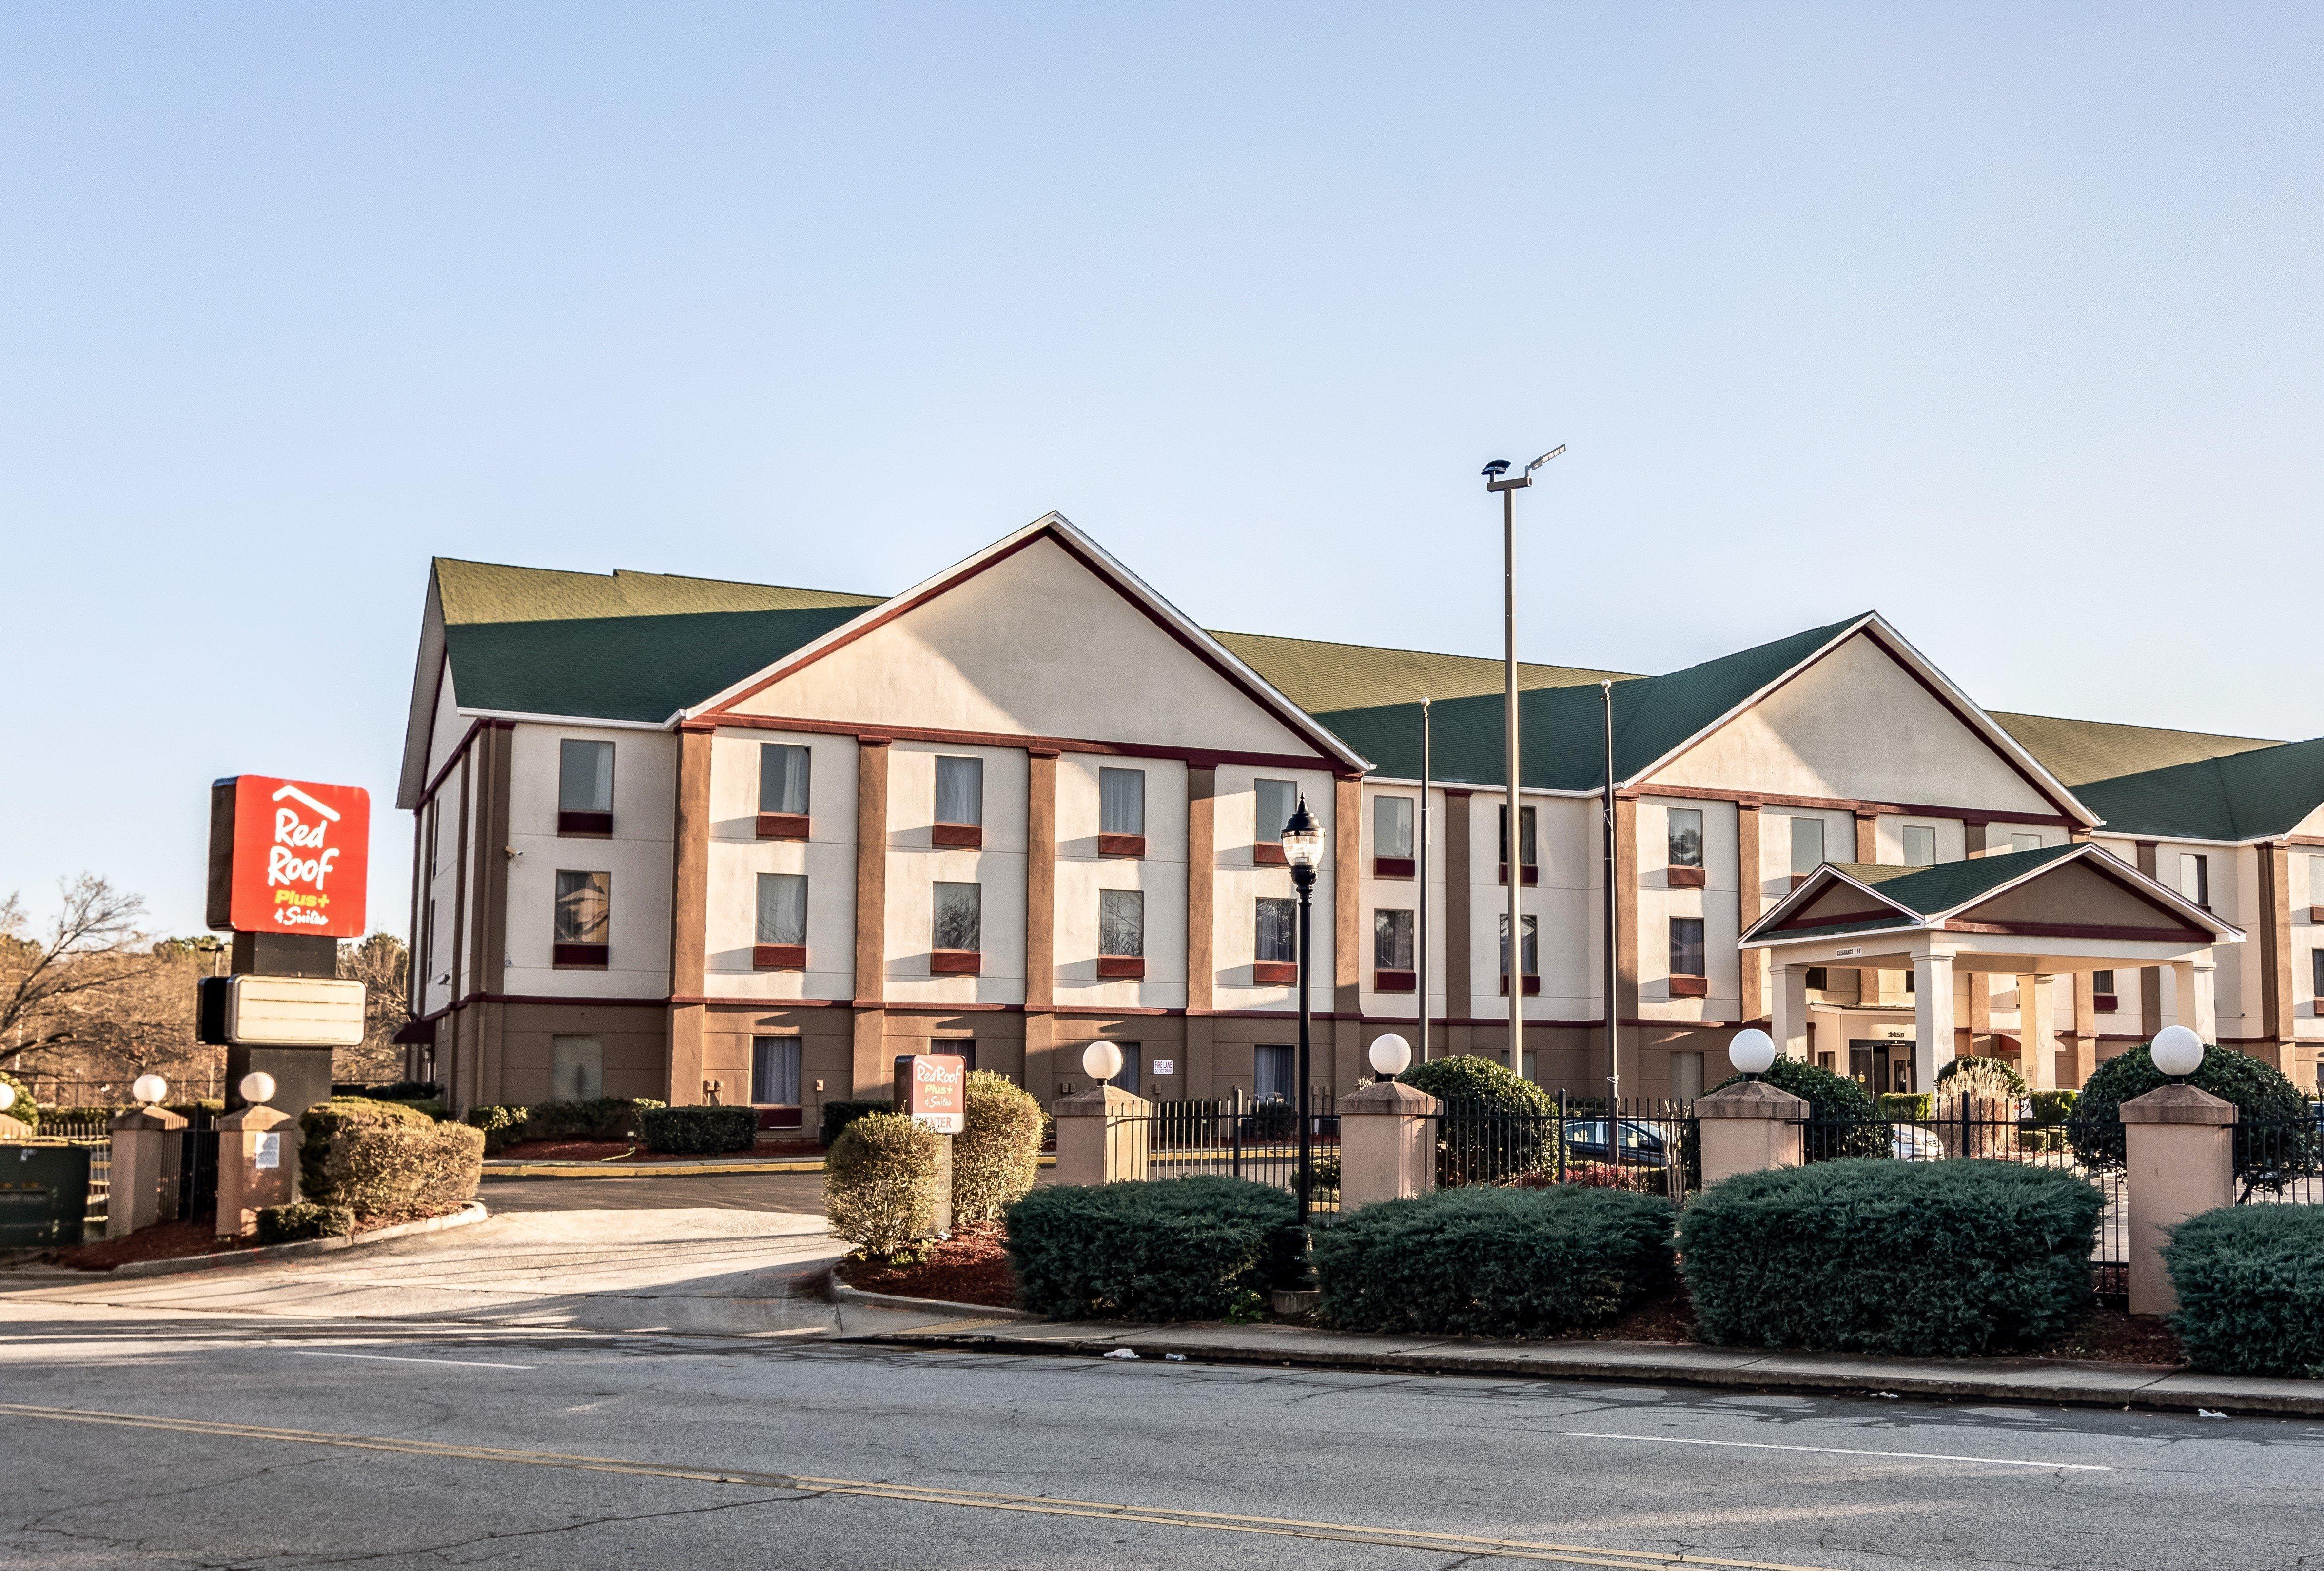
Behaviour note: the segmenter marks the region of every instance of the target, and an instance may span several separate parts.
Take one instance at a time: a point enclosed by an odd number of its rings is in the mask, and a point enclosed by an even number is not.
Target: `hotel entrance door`
[[[1912,1090],[1914,1043],[1879,1040],[1853,1040],[1849,1042],[1850,1077],[1875,1096],[1886,1092],[1906,1092]]]

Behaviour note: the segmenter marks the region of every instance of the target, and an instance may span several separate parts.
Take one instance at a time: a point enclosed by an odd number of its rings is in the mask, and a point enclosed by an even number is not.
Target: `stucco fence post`
[[[1381,1201],[1414,1197],[1432,1192],[1436,1182],[1435,1123],[1443,1105],[1439,1099],[1397,1080],[1381,1079],[1358,1088],[1337,1104],[1340,1123],[1340,1207],[1342,1213]]]
[[[2161,1252],[2172,1229],[2195,1215],[2235,1203],[2234,1130],[2240,1115],[2236,1105],[2186,1084],[2171,1084],[2119,1104],[2125,1136],[2129,1309],[2132,1314],[2165,1315],[2180,1307]]]
[[[1811,1108],[1805,1100],[1762,1081],[1749,1079],[1697,1099],[1692,1107],[1698,1122],[1702,1185],[1706,1187],[1726,1178],[1743,1173],[1803,1165],[1803,1125]]]
[[[188,1120],[157,1106],[143,1106],[118,1114],[112,1120],[106,1238],[121,1237],[158,1223],[164,1178],[175,1175],[180,1133]]]
[[[1148,1178],[1151,1103],[1108,1083],[1056,1101],[1051,1109],[1056,1127],[1056,1183],[1070,1185],[1091,1185]]]
[[[247,1236],[256,1233],[258,1209],[289,1204],[294,1199],[302,1131],[296,1116],[263,1104],[254,1104],[217,1120],[219,1138],[216,1223],[217,1236],[223,1238]]]

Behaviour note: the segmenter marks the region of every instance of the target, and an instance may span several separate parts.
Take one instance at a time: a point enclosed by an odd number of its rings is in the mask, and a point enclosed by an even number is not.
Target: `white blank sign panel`
[[[243,975],[231,977],[226,1012],[228,1040],[238,1045],[356,1046],[364,1040],[365,990],[362,982],[330,978]]]

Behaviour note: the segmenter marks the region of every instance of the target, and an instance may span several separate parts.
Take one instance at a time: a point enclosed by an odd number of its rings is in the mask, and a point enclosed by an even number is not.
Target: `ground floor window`
[[[762,1105],[798,1105],[800,1100],[800,1068],[801,1041],[797,1036],[756,1036],[752,1039],[752,1103]]]
[[[603,1095],[603,1049],[601,1038],[592,1035],[557,1035],[552,1038],[551,1101],[570,1102],[595,1100]]]
[[[969,1038],[936,1038],[930,1040],[927,1051],[932,1054],[956,1056],[963,1059],[965,1071],[973,1072],[977,1067],[977,1052],[975,1040]]]
[[[1291,1100],[1295,1095],[1295,1048],[1286,1045],[1263,1045],[1255,1048],[1255,1095],[1259,1100]]]

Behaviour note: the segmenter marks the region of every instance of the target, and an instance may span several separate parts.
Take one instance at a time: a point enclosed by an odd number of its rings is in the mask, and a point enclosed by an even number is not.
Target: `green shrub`
[[[2068,1171],[2003,1162],[1960,1160],[1933,1162],[1844,1160],[1738,1175],[1711,1187],[1682,1213],[1677,1243],[1700,1335],[1709,1342],[1909,1355],[1966,1355],[2044,1345],[2064,1333],[2092,1304],[2091,1247],[2105,1200],[2097,1187]]]
[[[2031,1116],[2035,1123],[2045,1124],[2063,1123],[2077,1103],[2077,1093],[2070,1089],[2034,1090],[2029,1096]]]
[[[365,1225],[416,1219],[449,1213],[477,1192],[484,1142],[483,1132],[465,1123],[438,1123],[404,1104],[337,1096],[300,1114],[302,1140],[300,1160],[302,1194],[311,1202],[349,1209]]]
[[[1459,1188],[1367,1206],[1317,1231],[1314,1252],[1323,1290],[1320,1318],[1341,1330],[1542,1337],[1609,1320],[1671,1280],[1674,1209],[1665,1198],[1618,1189],[1565,1185],[1536,1189]]]
[[[1053,1318],[1122,1317],[1152,1321],[1223,1319],[1248,1295],[1265,1292],[1277,1280],[1297,1252],[1296,1200],[1286,1190],[1236,1178],[1207,1176],[1087,1187],[1057,1186],[1034,1189],[1007,1214],[1009,1250],[1022,1308]]]
[[[1871,1094],[1858,1081],[1800,1060],[1779,1057],[1758,1079],[1810,1103],[1809,1119],[1834,1126],[1812,1133],[1806,1142],[1808,1161],[1813,1162],[1840,1157],[1886,1157],[1891,1155],[1891,1134],[1877,1118]],[[1712,1088],[1720,1091],[1742,1082],[1744,1077],[1736,1074]]]
[[[2015,1097],[2024,1097],[2030,1089],[2014,1064],[2007,1060],[1987,1056],[1960,1055],[1939,1068],[1935,1077],[1938,1089],[1943,1090],[1949,1082],[1966,1073],[1973,1080],[1990,1080],[2001,1087],[2006,1095]],[[1987,1095],[1981,1086],[1978,1095]]]
[[[654,1106],[642,1109],[636,1114],[639,1135],[650,1150],[661,1153],[713,1154],[751,1150],[757,1141],[757,1110],[749,1106]]]
[[[2324,1153],[2311,1107],[2301,1091],[2273,1066],[2235,1049],[2214,1047],[2187,1083],[2236,1104],[2241,1113],[2234,1135],[2235,1173],[2249,1187],[2275,1187],[2318,1165]],[[2078,1160],[2090,1169],[2119,1169],[2126,1160],[2119,1104],[2171,1082],[2153,1064],[2149,1044],[2142,1044],[2099,1065],[2080,1091],[2067,1119],[2067,1133]]]
[[[636,1138],[641,1113],[665,1105],[650,1099],[604,1097],[586,1100],[535,1104],[524,1110],[524,1140],[576,1140],[626,1141]]]
[[[497,1155],[508,1145],[525,1138],[528,1111],[525,1107],[485,1104],[470,1108],[464,1123],[483,1132],[485,1155]]]
[[[343,1206],[302,1203],[260,1208],[256,1213],[256,1240],[261,1245],[283,1243],[325,1237],[346,1236],[356,1231],[355,1213]]]
[[[824,1180],[825,1210],[831,1232],[875,1258],[892,1258],[933,1232],[937,1187],[937,1136],[903,1114],[882,1111],[852,1120],[826,1156]]]
[[[1880,1118],[1902,1122],[1926,1121],[1933,1115],[1933,1093],[1904,1093],[1888,1092],[1877,1095],[1877,1111]]]
[[[2315,1378],[2324,1373],[2324,1206],[2270,1204],[2231,1206],[2200,1214],[2177,1226],[2162,1252],[2181,1304],[2172,1321],[2193,1367],[2209,1372],[2241,1375]]]
[[[407,1080],[376,1086],[361,1083],[333,1083],[331,1092],[334,1096],[350,1095],[386,1101],[423,1102],[441,1099],[444,1092],[440,1082]]]
[[[1032,1189],[1037,1180],[1044,1117],[1037,1099],[1005,1077],[982,1070],[970,1072],[966,1079],[964,1130],[953,1141],[952,1213],[954,1226],[994,1223],[1010,1205]]]
[[[40,1110],[28,1085],[12,1076],[0,1071],[0,1084],[10,1087],[14,1096],[9,1106],[0,1110],[0,1115],[13,1117],[35,1129],[40,1122]]]
[[[1555,1101],[1537,1086],[1489,1059],[1475,1055],[1454,1055],[1410,1067],[1397,1078],[1446,1103],[1445,1114],[1438,1122],[1438,1180],[1444,1187],[1501,1181],[1525,1172],[1541,1169],[1554,1162]]]
[[[826,1151],[835,1144],[839,1135],[851,1122],[868,1114],[893,1111],[890,1100],[825,1101],[822,1106],[819,1139]]]

